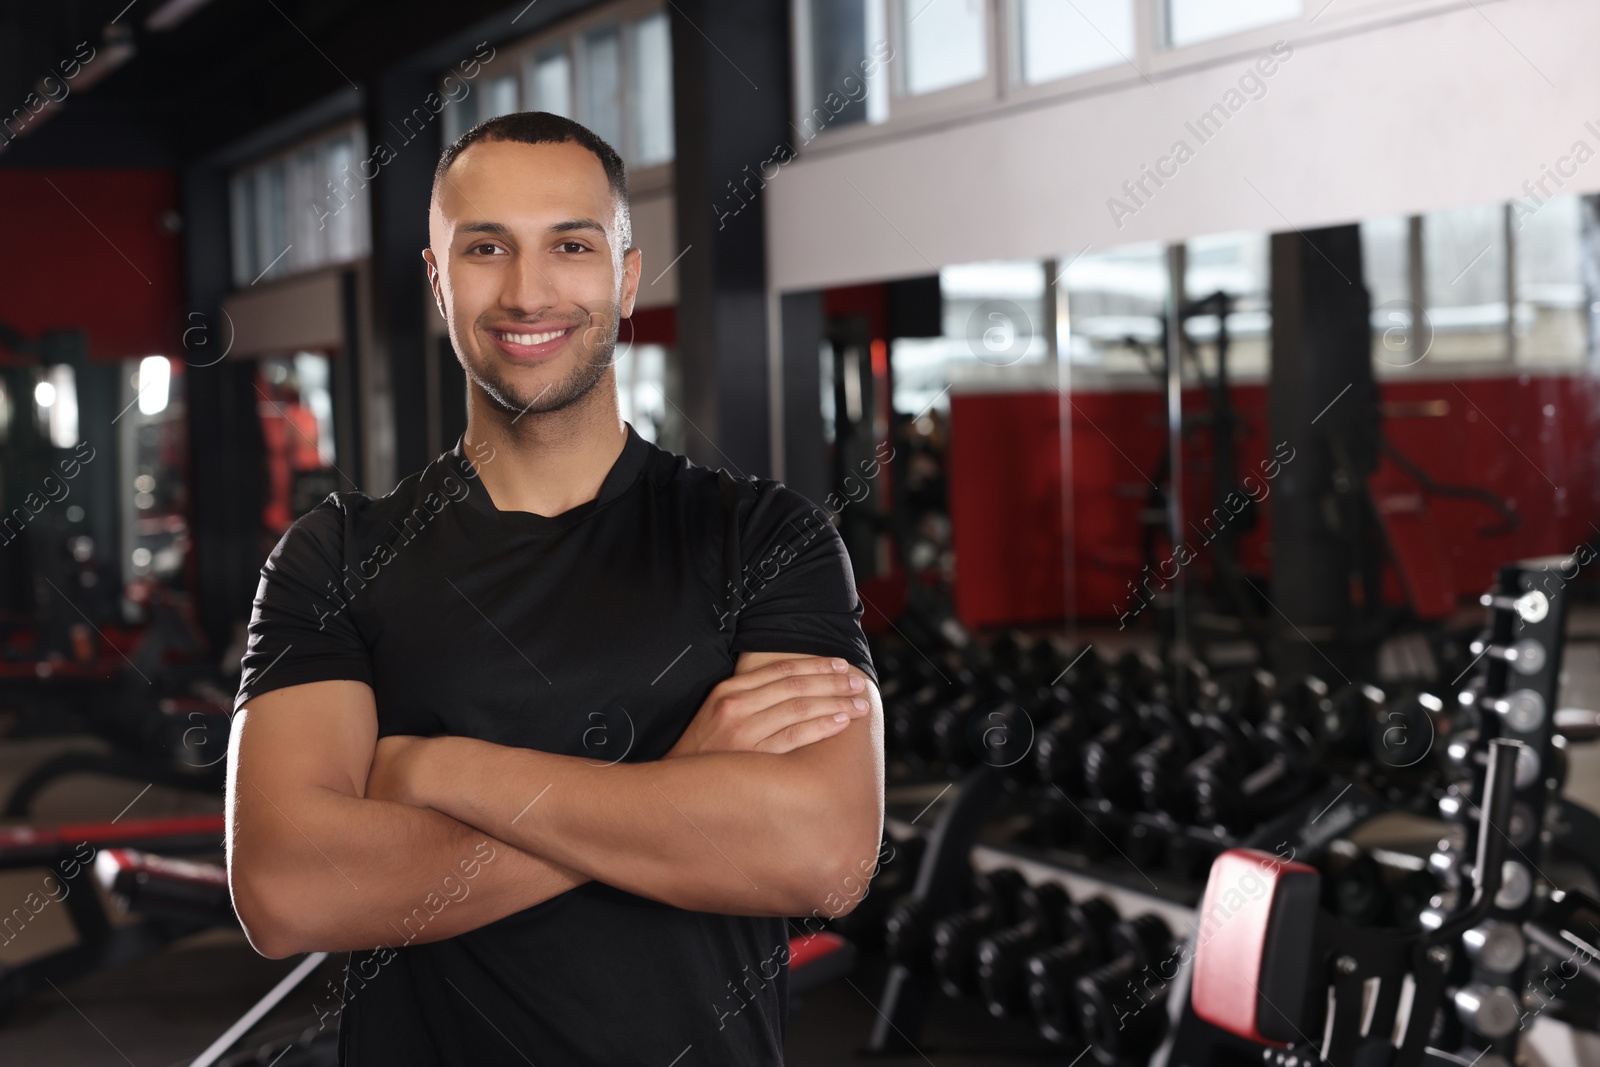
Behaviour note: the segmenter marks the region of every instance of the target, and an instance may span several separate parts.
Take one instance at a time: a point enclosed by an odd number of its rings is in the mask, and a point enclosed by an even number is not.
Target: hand
[[[845,729],[851,721],[871,712],[866,675],[840,658],[805,656],[781,659],[728,678],[714,687],[679,741],[667,754],[667,758],[713,752],[752,752],[786,753],[832,736]]]
[[[366,785],[365,798],[392,801],[418,807],[428,807],[422,798],[418,772],[427,747],[432,739],[413,735],[390,735],[377,741]]]

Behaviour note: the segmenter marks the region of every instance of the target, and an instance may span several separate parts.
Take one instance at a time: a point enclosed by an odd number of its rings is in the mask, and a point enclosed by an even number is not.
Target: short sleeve
[[[331,498],[294,522],[264,563],[248,627],[248,645],[241,663],[241,685],[234,704],[235,712],[248,701],[268,691],[317,681],[352,680],[373,684],[370,654],[351,616],[349,589],[342,583],[344,516],[342,508]]]
[[[738,577],[730,577],[725,595],[734,620],[733,651],[785,652],[840,657],[862,669],[876,683],[877,677],[860,621],[863,613],[847,551],[827,512],[777,482],[758,481],[754,501],[745,499],[737,509]]]

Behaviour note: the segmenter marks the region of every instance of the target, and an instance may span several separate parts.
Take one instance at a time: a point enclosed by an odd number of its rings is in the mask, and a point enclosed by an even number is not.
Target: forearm
[[[804,914],[822,906],[846,876],[859,876],[859,862],[876,854],[881,828],[880,771],[864,758],[847,788],[833,787],[806,762],[838,737],[795,753],[723,752],[635,764],[598,765],[586,760],[456,737],[433,739],[419,801],[549,861],[624,890],[687,909],[730,914]]]
[[[248,786],[238,793],[245,821],[235,812],[236,840],[229,860],[237,905],[258,918],[251,938],[264,953],[276,957],[309,951],[341,951],[432,942],[474,930],[587,882],[587,876],[526,852],[439,812],[383,800],[364,799],[325,789],[309,790],[294,798],[272,798]]]

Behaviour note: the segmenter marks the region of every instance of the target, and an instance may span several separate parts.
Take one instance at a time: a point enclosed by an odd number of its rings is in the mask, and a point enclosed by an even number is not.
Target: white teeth
[[[537,345],[553,340],[567,332],[564,328],[535,334],[520,334],[501,332],[500,336],[512,343],[524,345]]]

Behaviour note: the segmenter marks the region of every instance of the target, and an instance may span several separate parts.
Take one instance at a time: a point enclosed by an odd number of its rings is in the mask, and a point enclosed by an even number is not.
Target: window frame
[[[916,132],[950,122],[1006,113],[1011,107],[1137,87],[1198,68],[1250,62],[1282,39],[1301,44],[1467,7],[1470,0],[1307,0],[1303,16],[1180,47],[1165,43],[1166,0],[1133,0],[1136,49],[1129,62],[1028,85],[1021,81],[1021,52],[1016,36],[1020,26],[1019,0],[986,0],[990,69],[984,79],[919,96],[908,96],[902,91],[903,75],[896,67],[903,59],[904,40],[897,25],[899,0],[872,0],[882,6],[887,35],[896,49],[887,69],[891,82],[886,119],[824,128],[811,137],[798,137],[794,146],[801,155],[810,147],[831,150],[878,138]],[[806,117],[805,102],[811,99],[810,0],[794,0],[791,9],[792,30],[791,121],[801,130]]]
[[[668,39],[671,46],[670,10],[665,0],[616,0],[571,16],[499,47],[473,80],[473,92],[508,73],[516,79],[518,110],[525,110],[531,102],[530,75],[536,59],[558,51],[566,54],[569,70],[569,100],[574,119],[581,110],[586,58],[579,44],[585,35],[612,25],[617,29],[620,69],[620,143],[613,145],[627,162],[630,194],[659,191],[671,185],[677,145],[676,129],[673,133],[673,159],[639,166],[630,157],[637,147],[631,103],[633,90],[630,63],[635,23],[652,15],[665,13],[669,20]],[[448,68],[437,73],[440,81],[452,73]]]

